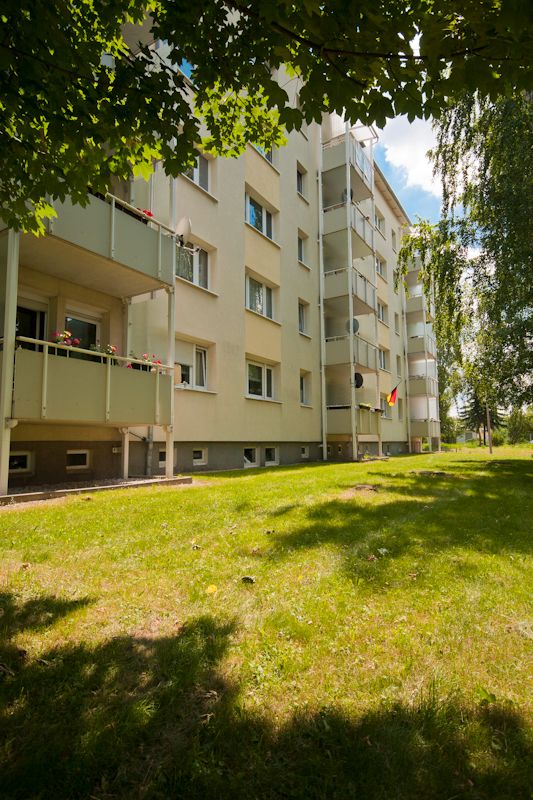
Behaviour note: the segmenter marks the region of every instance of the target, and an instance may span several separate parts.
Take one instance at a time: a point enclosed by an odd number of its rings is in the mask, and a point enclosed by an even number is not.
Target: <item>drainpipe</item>
[[[409,389],[409,368],[408,353],[407,324],[406,298],[404,280],[402,277],[400,290],[401,292],[401,305],[403,329],[403,344],[404,364],[403,368],[404,372],[405,389],[406,407],[405,411],[406,415],[408,444],[408,452],[412,453],[411,426],[411,420],[410,416],[411,412]]]
[[[326,383],[326,363],[324,301],[325,287],[323,241],[324,221],[322,186],[322,166],[323,158],[322,131],[320,126],[319,133],[319,146],[320,150],[319,161],[319,169],[317,173],[318,190],[319,240],[319,309],[320,331],[320,365],[321,417],[322,451],[322,460],[327,462],[327,428]]]
[[[352,203],[350,159],[350,127],[348,122],[345,122],[345,155],[346,177],[346,209],[348,272],[348,279],[349,351],[350,371],[349,375],[350,385],[350,414],[352,449],[352,461],[357,461],[358,455],[356,392],[354,375],[355,367],[355,356],[353,324],[354,313],[353,292],[353,267],[351,222],[352,208]]]
[[[8,491],[9,469],[9,460],[11,437],[11,430],[17,423],[12,417],[14,366],[16,338],[16,316],[19,262],[19,248],[20,234],[8,229],[7,235],[0,240],[0,278],[3,284],[5,301],[4,305],[3,344],[2,361],[0,379],[0,495],[6,495]],[[42,358],[47,358],[45,353]]]
[[[146,463],[145,472],[148,477],[152,477],[153,471],[152,465],[153,463],[153,426],[148,426],[147,430],[146,443]]]
[[[168,302],[167,311],[168,336],[167,343],[167,363],[170,368],[170,422],[166,427],[166,449],[165,476],[170,479],[173,475],[174,469],[174,375],[175,349],[175,288],[173,286],[166,289]],[[175,243],[173,247],[175,253]]]

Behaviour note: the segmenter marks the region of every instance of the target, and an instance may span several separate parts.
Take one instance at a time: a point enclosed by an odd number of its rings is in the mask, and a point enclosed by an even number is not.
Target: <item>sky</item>
[[[412,222],[416,222],[417,216],[434,222],[438,220],[441,203],[440,181],[433,179],[431,165],[426,155],[427,151],[434,146],[435,140],[430,121],[417,120],[410,124],[404,115],[389,121],[383,129],[378,131],[379,141],[374,151],[374,157],[393,189]]]

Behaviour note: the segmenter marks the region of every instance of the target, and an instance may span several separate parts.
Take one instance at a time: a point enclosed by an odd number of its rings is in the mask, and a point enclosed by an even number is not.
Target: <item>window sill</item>
[[[300,403],[300,407],[303,408],[312,409],[313,407],[311,404],[307,403]]]
[[[310,204],[309,200],[301,193],[301,192],[297,191],[297,195],[308,207]]]
[[[304,262],[299,259],[298,260],[298,264],[305,269],[310,272],[311,271],[311,267]]]
[[[376,272],[377,276],[386,284],[388,284],[388,279],[382,275],[378,272]]]
[[[183,391],[192,392],[210,395],[215,395],[219,393],[216,391],[188,385],[180,384],[174,384],[174,389]]]
[[[313,339],[312,338],[311,335],[306,332],[299,330],[299,334],[303,337],[309,340]]]
[[[382,237],[385,242],[386,239],[385,232],[380,230],[378,227],[374,226],[374,228]]]
[[[183,178],[187,182],[209,198],[211,200],[216,203],[218,203],[218,198],[198,184],[194,180],[181,173],[179,177]]]
[[[253,395],[246,394],[244,399],[247,399],[261,402],[277,404],[277,405],[281,405],[282,403],[281,401],[271,398],[261,397]]]
[[[253,231],[278,249],[281,249],[281,246],[273,239],[269,237],[246,220],[245,221],[245,225]]]
[[[182,277],[183,276],[176,275],[175,280],[186,285],[190,286],[203,292],[214,297],[219,297],[219,294],[207,288],[201,286],[187,279]]]
[[[389,323],[386,322],[378,317],[378,322],[384,326],[388,329],[390,329],[390,327]]]
[[[258,317],[279,327],[283,324],[277,320],[264,315],[252,309],[245,307],[245,311]]]

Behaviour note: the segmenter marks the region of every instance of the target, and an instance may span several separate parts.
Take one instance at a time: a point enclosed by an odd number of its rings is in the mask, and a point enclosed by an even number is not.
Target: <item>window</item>
[[[273,239],[272,214],[267,210],[258,202],[246,194],[245,197],[245,218],[247,222],[270,239]]]
[[[192,363],[180,362],[175,362],[175,383],[194,388],[206,389],[208,385],[207,366],[207,348],[196,345],[189,345],[192,349],[188,357],[191,357]]]
[[[397,375],[400,376],[402,375],[402,360],[400,355],[396,355],[396,365]]]
[[[389,419],[391,418],[391,408],[388,404],[386,395],[380,395],[380,408],[382,412],[382,417]]]
[[[300,333],[307,334],[308,324],[308,304],[307,304],[299,300],[298,305],[298,328]]]
[[[311,392],[310,391],[310,373],[306,372],[300,372],[299,384],[300,390],[300,403],[303,405],[309,405],[310,403]]]
[[[243,450],[244,466],[245,468],[254,467],[258,465],[257,456],[257,447],[245,447]]]
[[[79,346],[84,349],[89,349],[99,343],[100,331],[100,326],[99,322],[88,317],[80,316],[65,316],[65,329],[69,331],[72,335],[72,339],[79,339]]]
[[[278,451],[278,447],[265,447],[265,466],[270,466],[279,464]]]
[[[300,457],[302,460],[309,459],[309,446],[302,446],[300,449]]]
[[[297,193],[304,197],[305,194],[305,171],[297,164],[296,177],[296,183]]]
[[[377,274],[381,276],[385,281],[387,278],[387,269],[385,260],[376,254],[375,259],[375,267]]]
[[[79,470],[88,469],[90,464],[89,454],[89,450],[67,450],[66,455],[66,470]]]
[[[193,449],[192,456],[193,466],[198,466],[207,465],[208,461],[208,448],[199,448],[197,449]]]
[[[378,301],[377,306],[377,315],[379,320],[384,324],[388,324],[388,307],[384,304]]]
[[[298,236],[297,244],[298,252],[298,261],[302,263],[305,263],[305,239],[300,236]]]
[[[250,276],[246,276],[246,307],[251,310],[268,318],[273,320],[273,292],[272,288],[256,280]]]
[[[397,247],[397,236],[395,231],[391,231],[392,248],[396,253]]]
[[[375,209],[374,218],[374,224],[376,229],[384,236],[385,234],[385,221],[384,217],[379,210]]]
[[[32,454],[28,451],[20,451],[16,452],[11,452],[9,456],[9,474],[24,473],[28,473],[32,471]]]
[[[394,325],[395,331],[398,335],[400,332],[400,318],[398,313],[394,313]]]
[[[203,155],[198,154],[196,158],[196,162],[194,166],[189,167],[183,174],[203,189],[207,191],[209,190],[209,162]]]
[[[207,349],[196,346],[195,349],[195,373],[194,377],[195,381],[195,386],[203,388],[206,388],[207,384]]]
[[[394,269],[393,272],[393,280],[394,290],[395,294],[398,294],[399,286],[399,274],[398,269]]]
[[[247,394],[251,397],[265,399],[273,399],[274,395],[273,367],[267,365],[249,362],[247,366]]]
[[[398,398],[397,402],[398,414],[398,418],[401,422],[403,419],[403,400]]]
[[[177,247],[176,274],[177,276],[206,289],[208,288],[209,280],[208,276],[209,270],[209,260],[208,253],[204,250],[187,242],[185,248]]]
[[[380,369],[388,370],[389,355],[387,351],[379,348],[378,353],[378,357],[379,365]]]
[[[254,145],[255,149],[271,164],[273,165],[273,149],[271,148],[265,150],[262,146],[258,145]]]

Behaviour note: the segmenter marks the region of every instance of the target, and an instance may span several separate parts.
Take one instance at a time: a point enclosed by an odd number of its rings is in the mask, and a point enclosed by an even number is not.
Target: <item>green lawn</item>
[[[42,800],[140,798],[407,800],[524,800],[532,795],[531,677],[533,629],[530,616],[533,463],[530,450],[498,448],[493,456],[473,451],[399,458],[365,464],[319,465],[207,475],[203,485],[183,488],[160,487],[102,493],[0,512],[0,635],[0,799]]]

